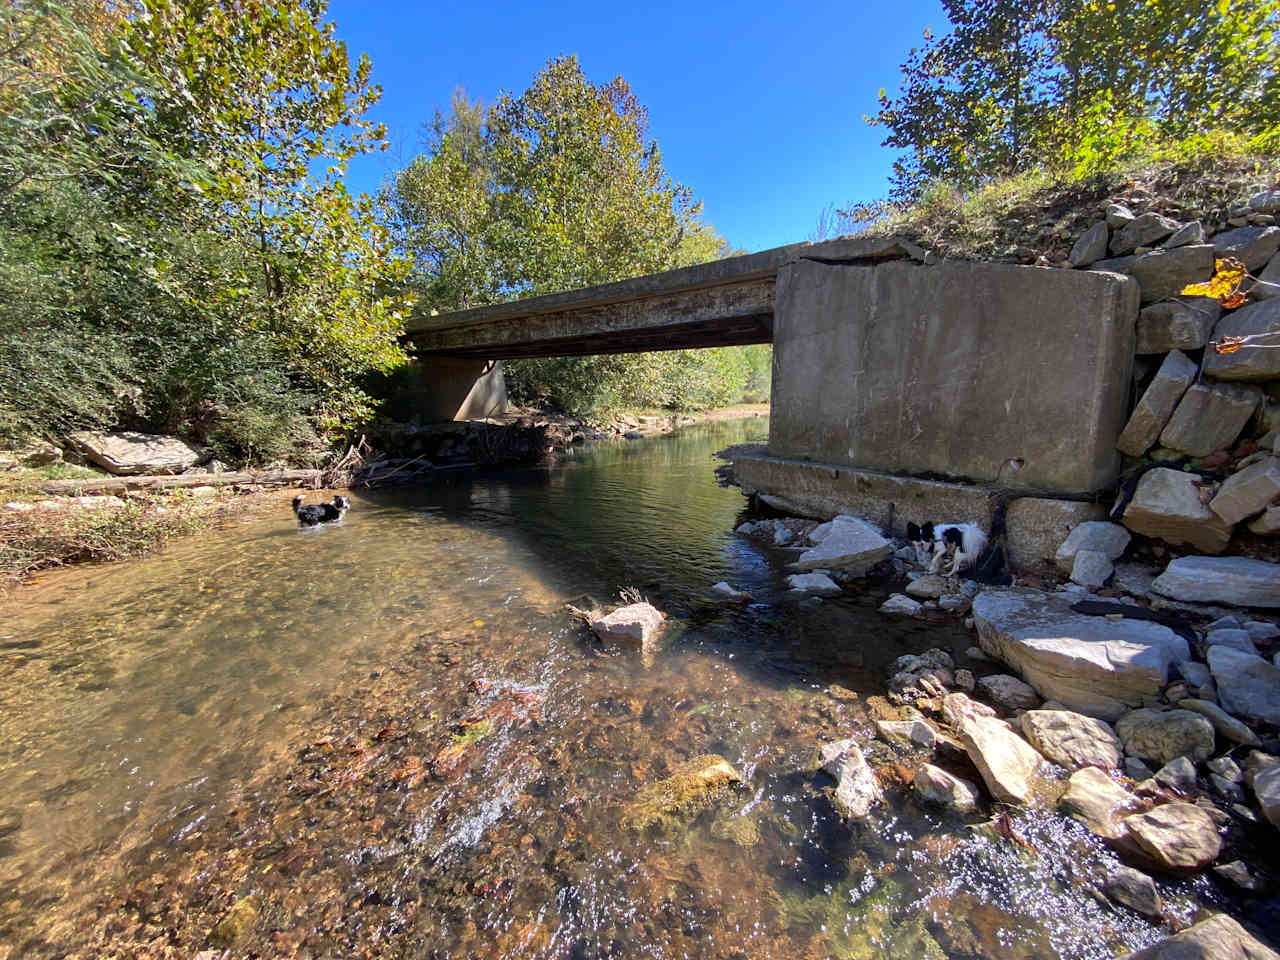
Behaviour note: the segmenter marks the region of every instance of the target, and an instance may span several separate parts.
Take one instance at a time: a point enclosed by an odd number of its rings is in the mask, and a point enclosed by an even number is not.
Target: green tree
[[[924,47],[912,49],[902,67],[902,90],[894,97],[880,90],[878,113],[866,120],[888,129],[884,144],[904,151],[894,168],[893,193],[897,199],[913,199],[929,181],[944,180],[967,189],[989,178],[1040,165],[1106,163],[1136,149],[1153,136],[1183,137],[1224,127],[1255,135],[1276,128],[1280,115],[1280,3],[1275,0],[1222,0],[1213,4],[1186,0],[1089,0],[1080,4],[1057,0],[943,0],[951,30],[937,37],[926,30]]]

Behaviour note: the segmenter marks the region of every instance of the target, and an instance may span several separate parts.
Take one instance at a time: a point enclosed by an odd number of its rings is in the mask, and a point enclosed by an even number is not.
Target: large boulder
[[[1135,407],[1116,444],[1117,449],[1130,456],[1140,457],[1156,442],[1182,397],[1198,375],[1198,366],[1178,350],[1172,350],[1165,359]]]
[[[1142,476],[1122,517],[1123,526],[1137,533],[1176,544],[1189,544],[1199,550],[1210,553],[1220,553],[1230,540],[1232,527],[1210,510],[1200,497],[1199,476],[1179,470],[1161,467],[1146,471]]]
[[[1178,601],[1252,607],[1280,608],[1280,564],[1242,557],[1220,557],[1188,556],[1174,559],[1152,585],[1154,592]]]
[[[1280,955],[1253,937],[1238,922],[1224,914],[1218,914],[1147,948],[1129,954],[1121,960],[1280,960]]]
[[[1243,652],[1227,646],[1216,646],[1209,648],[1207,659],[1215,681],[1221,706],[1233,715],[1280,724],[1280,669],[1257,654]]]
[[[1161,869],[1177,873],[1197,871],[1213,862],[1221,851],[1221,840],[1214,819],[1198,805],[1182,802],[1164,804],[1149,811],[1128,816],[1121,822],[1131,840]]]
[[[1136,619],[1113,620],[1072,612],[1067,599],[1026,587],[985,589],[974,601],[973,614],[982,650],[1015,668],[1045,699],[1057,701],[1071,710],[1113,721],[1146,698],[1158,696],[1168,680],[1170,666],[1191,657],[1186,640],[1162,624]]]
[[[1194,384],[1186,391],[1160,436],[1160,441],[1165,447],[1197,457],[1206,456],[1233,444],[1262,401],[1263,394],[1258,388],[1225,383],[1206,383]]]
[[[70,434],[71,443],[92,462],[117,475],[157,474],[179,473],[199,463],[206,456],[203,452],[175,437],[129,432],[106,434],[84,431]]]
[[[1118,767],[1123,756],[1121,743],[1109,726],[1100,720],[1070,711],[1060,710],[1028,710],[1019,718],[1023,734],[1040,753],[1052,762],[1072,771],[1088,766],[1110,770]]]
[[[1032,796],[1041,760],[1040,755],[1027,743],[1011,731],[1005,723],[993,717],[972,716],[964,719],[959,728],[960,741],[969,757],[979,771],[993,797],[1007,803],[1026,803]]]
[[[830,529],[819,543],[802,554],[792,566],[796,570],[836,569],[845,571],[852,576],[862,576],[893,553],[893,544],[884,538],[874,526],[859,518],[840,514],[833,521]]]
[[[1209,505],[1211,509],[1228,523],[1234,523],[1263,511],[1280,492],[1280,457],[1270,456],[1257,461],[1234,474],[1225,481]]]
[[[1077,552],[1083,550],[1089,550],[1101,552],[1114,561],[1123,554],[1131,539],[1131,534],[1123,526],[1107,521],[1089,521],[1077,525],[1055,553],[1055,563],[1062,573],[1068,575],[1072,573]]]
[[[1179,757],[1186,757],[1196,764],[1202,762],[1212,755],[1215,743],[1215,732],[1212,723],[1204,716],[1196,712],[1178,709],[1163,711],[1144,708],[1127,713],[1116,722],[1116,732],[1127,754],[1163,765]]]
[[[1246,381],[1268,380],[1280,377],[1280,350],[1276,349],[1275,334],[1280,333],[1280,296],[1254,302],[1228,314],[1219,321],[1213,333],[1214,339],[1220,341],[1226,337],[1267,337],[1245,344],[1232,353],[1220,353],[1214,350],[1207,351],[1204,360],[1204,374],[1221,380]]]

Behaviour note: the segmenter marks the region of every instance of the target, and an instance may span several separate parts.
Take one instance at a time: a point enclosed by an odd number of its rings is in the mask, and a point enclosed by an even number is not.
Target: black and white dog
[[[303,506],[303,495],[297,495],[292,502],[293,510],[298,520],[300,527],[310,527],[340,521],[350,506],[350,501],[346,496],[336,495],[331,502],[314,505]]]
[[[944,572],[944,564],[951,557],[951,565],[944,573],[950,577],[964,569],[974,566],[987,544],[987,535],[975,523],[941,524],[927,522],[921,526],[908,522],[908,538],[915,551],[917,562],[928,567],[930,573]]]

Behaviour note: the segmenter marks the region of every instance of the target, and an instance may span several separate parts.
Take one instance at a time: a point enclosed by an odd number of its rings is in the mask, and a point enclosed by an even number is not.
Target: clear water
[[[957,623],[889,620],[875,611],[885,592],[871,586],[816,605],[785,590],[786,555],[733,535],[746,505],[739,492],[715,484],[713,451],[765,435],[766,420],[708,424],[663,437],[584,450],[554,468],[488,477],[451,477],[425,489],[358,492],[343,525],[299,533],[281,492],[278,506],[137,562],[66,572],[9,598],[0,615],[0,956],[189,956],[230,945],[233,956],[584,957],[1109,957],[1157,939],[1161,931],[1095,896],[1110,855],[1070,822],[1039,809],[1014,816],[1021,845],[979,826],[991,809],[964,821],[923,811],[893,779],[920,759],[872,744],[870,710],[892,658],[935,645],[961,652],[971,640]],[[693,756],[722,754],[746,781],[686,817],[638,831],[622,822],[637,793]],[[612,600],[619,585],[633,585],[672,616],[657,656],[600,648],[563,605]],[[889,785],[887,802],[866,825],[844,825],[830,807],[830,780],[812,769],[816,745],[856,735]],[[1165,887],[1174,911],[1186,914],[1211,893],[1204,883]],[[715,601],[706,588],[722,579],[752,593],[754,606]]]

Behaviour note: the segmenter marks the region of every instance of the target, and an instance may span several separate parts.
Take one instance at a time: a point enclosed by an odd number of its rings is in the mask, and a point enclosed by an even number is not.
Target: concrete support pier
[[[507,409],[507,394],[502,360],[427,356],[415,359],[403,377],[400,393],[395,399],[396,405],[407,413],[426,422],[479,419],[504,413]]]

